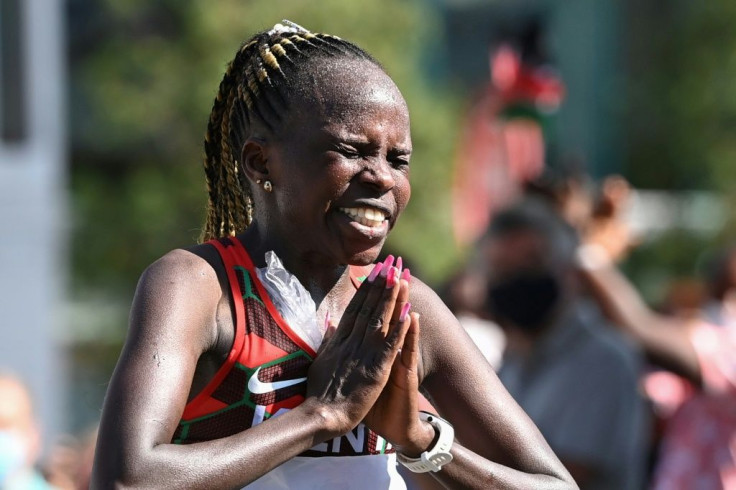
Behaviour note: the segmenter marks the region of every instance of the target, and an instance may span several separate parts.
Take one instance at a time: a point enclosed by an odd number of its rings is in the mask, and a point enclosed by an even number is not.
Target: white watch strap
[[[450,423],[436,415],[425,412],[420,410],[419,415],[420,419],[429,423],[435,428],[439,435],[438,439],[434,446],[423,452],[419,458],[410,458],[400,453],[397,453],[397,460],[403,465],[413,472],[418,473],[422,473],[431,471],[436,472],[440,470],[442,466],[450,462],[453,458],[450,452],[451,447],[454,441],[454,428]]]

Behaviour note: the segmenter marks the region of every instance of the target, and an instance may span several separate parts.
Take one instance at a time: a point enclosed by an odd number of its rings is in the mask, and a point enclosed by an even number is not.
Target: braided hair
[[[271,131],[278,129],[289,104],[289,94],[297,93],[304,81],[302,75],[318,59],[339,57],[369,61],[380,67],[379,63],[356,45],[329,34],[313,33],[285,19],[268,31],[260,32],[244,43],[228,65],[212,107],[204,142],[205,152],[204,166],[209,197],[206,221],[199,240],[204,241],[225,236],[233,236],[247,228],[252,221],[253,201],[249,184],[239,161],[241,150],[254,125],[259,124]]]

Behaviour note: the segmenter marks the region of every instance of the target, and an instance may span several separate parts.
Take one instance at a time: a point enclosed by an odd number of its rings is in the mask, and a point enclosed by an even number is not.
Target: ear
[[[254,183],[261,180],[265,180],[269,177],[268,164],[268,157],[269,147],[268,143],[265,139],[256,137],[250,137],[245,141],[241,155],[242,168],[247,177]]]

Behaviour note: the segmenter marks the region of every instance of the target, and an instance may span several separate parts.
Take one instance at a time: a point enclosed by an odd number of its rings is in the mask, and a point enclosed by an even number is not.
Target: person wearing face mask
[[[8,375],[0,374],[0,489],[7,490],[41,490],[52,489],[34,468],[40,445],[38,429],[35,420],[30,396],[24,385],[18,380]]]
[[[616,333],[602,328],[600,318],[578,298],[574,259],[577,241],[573,231],[540,201],[526,200],[496,215],[490,226],[482,247],[488,268],[487,306],[492,316],[504,329],[507,335],[507,345],[498,375],[510,393],[537,425],[557,455],[583,489],[634,489],[642,487],[646,458],[647,427],[646,406],[636,390],[641,359]]]

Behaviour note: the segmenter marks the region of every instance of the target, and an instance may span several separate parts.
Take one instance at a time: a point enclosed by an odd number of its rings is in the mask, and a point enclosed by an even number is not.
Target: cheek
[[[411,195],[411,186],[409,180],[408,174],[402,174],[402,176],[398,178],[396,187],[397,191],[396,194],[396,198],[399,210],[403,210],[407,205],[410,199]]]

